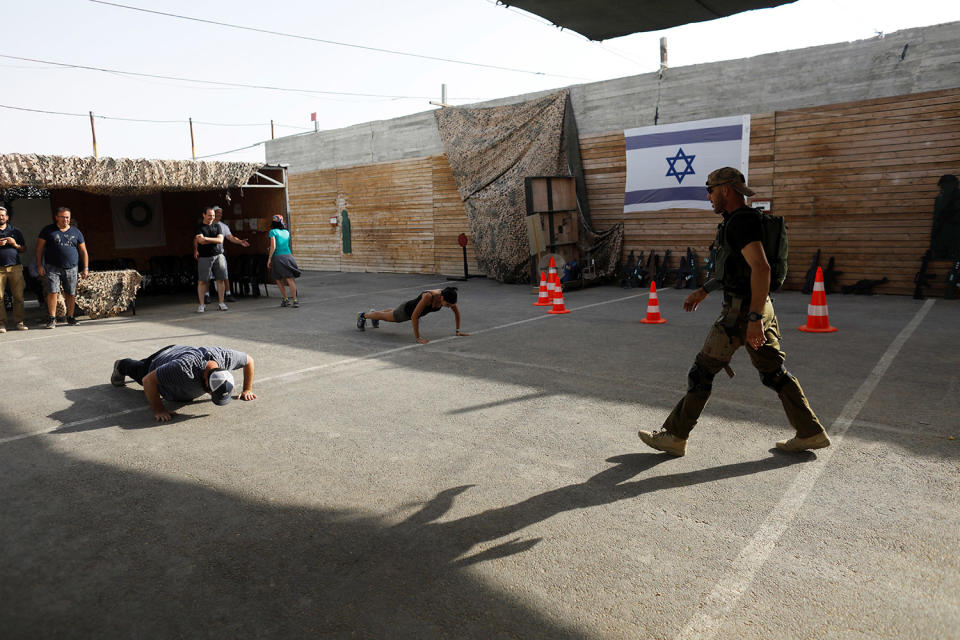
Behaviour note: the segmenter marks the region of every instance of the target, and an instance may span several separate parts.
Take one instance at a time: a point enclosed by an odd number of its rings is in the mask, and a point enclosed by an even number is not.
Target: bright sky
[[[960,2],[953,0],[803,0],[773,9],[754,11],[724,19],[595,43],[519,10],[496,5],[493,0],[289,0],[271,3],[258,0],[109,0],[117,4],[208,21],[189,20],[85,0],[31,0],[4,3],[0,56],[3,81],[0,108],[0,152],[92,155],[89,111],[96,115],[96,131],[99,156],[190,159],[191,145],[188,117],[193,119],[196,155],[214,160],[263,160],[272,119],[277,137],[312,130],[311,113],[316,112],[322,130],[431,110],[430,100],[439,101],[442,83],[447,85],[448,103],[456,105],[654,71],[659,67],[659,38],[668,37],[669,65],[675,67],[830,43],[864,39],[912,27],[960,21]],[[472,63],[461,64],[361,49],[367,47]],[[268,86],[284,90],[193,83],[186,80]],[[288,34],[280,36],[209,23],[222,23]],[[101,68],[105,71],[60,67],[37,61]],[[115,72],[159,75],[169,79],[131,76]],[[174,122],[129,122],[117,118]],[[75,115],[57,115],[24,109]]]

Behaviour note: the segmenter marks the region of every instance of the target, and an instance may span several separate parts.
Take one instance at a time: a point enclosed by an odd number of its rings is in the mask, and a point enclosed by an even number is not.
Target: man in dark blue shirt
[[[13,302],[13,315],[18,330],[27,330],[24,320],[24,310],[23,293],[25,285],[21,262],[19,254],[26,250],[26,245],[22,232],[13,225],[8,223],[9,215],[5,207],[0,206],[0,334],[6,333],[6,309],[2,303],[5,287],[9,281]]]
[[[56,318],[57,296],[62,289],[65,301],[67,315],[66,320],[68,325],[77,325],[74,315],[78,274],[85,279],[88,275],[89,260],[83,235],[79,230],[71,226],[71,210],[66,207],[59,207],[55,217],[56,222],[43,228],[39,235],[36,250],[36,260],[38,275],[45,280],[47,291],[46,299],[48,312],[47,329],[56,328]],[[78,268],[82,260],[82,272]]]

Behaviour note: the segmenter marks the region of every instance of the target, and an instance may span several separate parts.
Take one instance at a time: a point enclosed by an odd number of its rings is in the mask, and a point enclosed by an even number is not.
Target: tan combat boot
[[[659,431],[646,431],[642,430],[638,431],[638,435],[643,442],[652,448],[663,451],[675,456],[681,456],[685,455],[686,440],[675,436],[664,428]]]

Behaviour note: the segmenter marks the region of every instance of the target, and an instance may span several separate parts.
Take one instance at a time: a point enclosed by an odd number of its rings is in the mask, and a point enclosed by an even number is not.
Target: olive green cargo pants
[[[727,366],[736,350],[746,343],[747,319],[748,308],[741,298],[725,295],[721,315],[714,324],[688,375],[688,390],[667,418],[662,427],[680,439],[687,439],[711,395],[713,377]],[[797,379],[784,368],[785,354],[780,348],[780,332],[772,303],[768,297],[761,315],[766,343],[756,350],[748,346],[747,351],[752,363],[759,372],[764,385],[776,391],[789,421],[800,437],[810,437],[825,430],[811,408]]]

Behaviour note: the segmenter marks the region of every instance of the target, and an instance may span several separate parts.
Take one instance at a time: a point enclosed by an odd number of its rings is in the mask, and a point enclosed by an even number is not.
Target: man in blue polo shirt
[[[230,371],[242,368],[244,376],[242,391],[237,397],[246,401],[257,399],[252,390],[254,374],[254,358],[243,352],[214,346],[200,347],[170,345],[141,360],[127,358],[116,361],[110,380],[114,386],[123,386],[128,376],[143,386],[144,393],[158,421],[169,421],[175,414],[164,407],[162,400],[188,402],[208,392],[215,405],[222,406],[230,402],[234,388],[234,380]]]
[[[78,274],[85,279],[88,275],[89,260],[83,234],[77,229],[71,226],[71,210],[66,207],[60,207],[57,211],[54,223],[43,228],[38,238],[36,250],[36,260],[38,275],[45,280],[47,287],[46,297],[48,316],[46,328],[51,329],[56,328],[57,295],[62,289],[66,307],[66,322],[70,325],[77,325],[74,315]],[[82,260],[82,270],[78,269]]]
[[[14,321],[18,330],[27,330],[24,320],[24,308],[23,293],[25,286],[21,261],[19,254],[26,250],[26,244],[22,232],[12,224],[8,224],[9,216],[6,208],[0,205],[0,334],[6,333],[6,309],[2,302],[6,285],[9,281],[13,302],[13,311]]]

